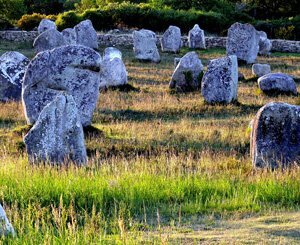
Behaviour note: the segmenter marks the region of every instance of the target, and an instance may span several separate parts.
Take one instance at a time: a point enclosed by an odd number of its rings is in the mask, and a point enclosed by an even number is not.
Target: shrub
[[[8,19],[4,16],[1,16],[0,14],[0,30],[5,30],[13,27],[13,26]]]
[[[59,15],[58,16],[56,20],[56,25],[57,25],[59,30],[62,30],[66,28],[72,28],[82,20],[82,16],[74,11],[69,11]]]
[[[55,20],[56,18],[56,16],[55,15],[51,15],[47,16],[43,14],[35,13],[34,13],[30,15],[24,15],[19,19],[17,23],[18,27],[22,29],[22,30],[26,30],[28,31],[32,30],[39,25],[39,24],[41,20],[46,18],[48,19]]]
[[[10,20],[15,20],[19,19],[22,15],[26,13],[27,9],[25,5],[23,0],[0,0],[0,15],[1,15]]]

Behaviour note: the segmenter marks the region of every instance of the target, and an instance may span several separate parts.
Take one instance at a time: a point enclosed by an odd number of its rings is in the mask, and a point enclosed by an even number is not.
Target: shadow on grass
[[[300,230],[292,229],[290,230],[274,230],[267,232],[270,234],[274,236],[285,237],[289,238],[293,238],[295,240],[300,241]]]
[[[258,111],[261,106],[259,105],[233,104],[227,106],[218,106],[215,110],[215,107],[210,105],[205,105],[186,108],[183,107],[179,108],[166,108],[161,110],[155,111],[131,110],[133,109],[119,110],[110,110],[108,109],[100,111],[100,120],[106,122],[121,121],[119,120],[128,121],[137,121],[137,122],[158,120],[159,119],[165,121],[176,121],[180,120],[184,117],[191,119],[222,119],[239,118],[245,115],[250,114],[254,114]]]

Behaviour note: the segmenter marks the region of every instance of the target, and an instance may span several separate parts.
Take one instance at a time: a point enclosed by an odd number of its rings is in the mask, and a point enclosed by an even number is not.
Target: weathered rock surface
[[[206,49],[206,47],[204,31],[201,29],[200,28],[198,24],[197,24],[193,27],[194,28],[190,30],[188,34],[188,42],[189,48],[200,49]]]
[[[84,126],[90,125],[94,109],[95,109],[99,94],[99,86],[100,78],[99,73],[101,61],[101,57],[95,50],[79,45],[70,45],[61,47],[40,53],[31,61],[25,74],[22,90],[22,97],[26,118],[29,124],[35,123],[42,109],[56,97],[60,93],[64,91],[73,96],[79,110],[82,124]]]
[[[84,142],[84,134],[77,106],[72,96],[65,93],[59,93],[55,99],[44,107],[34,125],[24,138],[24,139],[30,162],[43,161],[48,161],[52,163],[62,163],[69,160],[73,161],[79,164],[85,163],[87,159],[86,150]]]
[[[100,78],[100,88],[110,87],[123,85],[128,83],[126,68],[122,60],[122,54],[118,49],[110,47],[105,49],[104,54],[103,60],[101,65]]]
[[[39,24],[38,29],[38,33],[40,34],[48,30],[56,30],[57,28],[57,27],[54,21],[52,21],[48,19],[43,19]]]
[[[281,103],[273,102],[267,104],[258,111],[252,125],[251,142],[251,153],[253,166],[261,168],[266,167],[274,168],[281,167],[286,167],[293,164],[300,164],[300,106],[291,105],[286,103]]]
[[[160,57],[156,44],[156,35],[153,31],[143,29],[139,31],[134,31],[133,33],[134,51],[136,59],[143,61],[149,61],[157,63],[160,62]]]
[[[267,38],[267,34],[266,33],[262,31],[259,31],[257,32],[259,36],[259,54],[262,55],[270,55],[270,52],[272,48],[272,44],[270,40]]]
[[[230,103],[237,99],[238,81],[238,69],[237,58],[234,54],[223,58],[215,59],[211,60],[208,66],[207,72],[204,75],[202,81],[202,87],[201,92],[206,102],[214,104],[215,103]]]
[[[75,30],[71,28],[66,28],[68,29],[65,29],[61,32],[63,36],[65,44],[68,45],[76,45],[77,43],[77,39]]]
[[[1,204],[0,206],[0,236],[15,235],[15,232],[13,227],[9,221],[3,208]]]
[[[180,51],[181,45],[181,31],[179,27],[175,26],[168,26],[170,27],[166,30],[161,39],[161,44],[162,52],[170,52],[177,53]]]
[[[196,52],[190,52],[181,58],[172,76],[171,81],[169,85],[170,89],[175,89],[178,91],[191,91],[195,90],[200,89],[201,84],[201,80],[200,76],[201,72],[202,74],[203,66]]]
[[[54,29],[50,29],[50,30],[44,32],[39,35],[34,41],[33,46],[36,53],[37,53],[48,50],[65,45],[64,37],[63,36],[60,32]]]
[[[290,94],[297,95],[297,89],[296,84],[293,78],[290,76],[286,74],[280,73],[269,73],[259,78],[258,81],[259,88],[265,93],[269,95],[284,94]]]
[[[98,49],[98,41],[97,34],[90,20],[84,20],[75,26],[74,28],[76,35],[77,44],[92,48],[93,49]]]
[[[181,59],[182,58],[175,57],[174,60],[174,67],[176,68],[179,63]]]
[[[252,67],[252,74],[258,77],[264,76],[265,75],[271,73],[271,68],[269,64],[262,64],[256,63],[258,64],[253,64]]]
[[[23,78],[27,67],[29,62],[29,59],[21,53],[12,51],[13,52],[7,52],[3,54],[0,58],[0,101],[19,100],[21,97],[21,91]]]
[[[256,30],[253,26],[249,24],[245,24],[235,23],[228,30],[228,38],[226,47],[227,55],[236,55],[239,60],[242,60],[247,62],[248,63],[254,63],[257,57],[257,56],[259,49],[259,42],[260,38]]]

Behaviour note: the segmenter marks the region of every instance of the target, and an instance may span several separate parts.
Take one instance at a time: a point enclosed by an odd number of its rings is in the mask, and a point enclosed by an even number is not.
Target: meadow
[[[163,54],[161,64],[135,62],[132,49],[120,48],[127,68],[130,84],[137,90],[127,91],[110,89],[101,92],[92,127],[86,130],[86,142],[89,158],[88,166],[78,168],[72,164],[65,166],[32,165],[28,163],[25,147],[22,138],[28,129],[25,119],[21,102],[1,103],[0,108],[0,199],[17,233],[16,237],[1,238],[1,242],[7,244],[154,244],[238,243],[287,244],[300,244],[300,168],[296,167],[283,171],[258,170],[252,168],[250,154],[250,122],[260,107],[271,101],[281,101],[300,105],[299,97],[277,96],[268,98],[259,91],[256,81],[251,75],[251,65],[242,65],[239,69],[247,79],[239,83],[238,103],[227,105],[206,105],[199,92],[187,93],[176,93],[169,91],[168,85],[174,68],[173,57],[180,57],[190,50],[184,48],[179,55]],[[291,74],[300,78],[300,54],[272,53],[272,57],[259,57],[258,62],[271,64],[272,70]],[[15,50],[33,58],[33,51],[29,44],[16,44],[0,42],[0,53],[11,50]],[[198,52],[204,66],[211,59],[225,55],[225,49],[210,49]]]

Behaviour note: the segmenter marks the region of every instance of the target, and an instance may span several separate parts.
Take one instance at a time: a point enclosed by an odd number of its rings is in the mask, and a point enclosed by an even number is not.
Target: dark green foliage
[[[14,20],[19,19],[22,15],[26,13],[27,9],[24,4],[23,0],[0,0],[0,15],[4,16],[8,19],[10,20]]]
[[[21,19],[17,22],[18,27],[22,29],[22,30],[26,30],[28,31],[33,30],[36,26],[37,28],[41,20],[46,18],[48,19],[55,20],[56,16],[51,15],[47,16],[43,14],[33,13],[35,14],[27,15],[23,15]]]
[[[8,19],[4,16],[1,16],[0,14],[0,30],[5,30],[13,27],[13,26]]]

